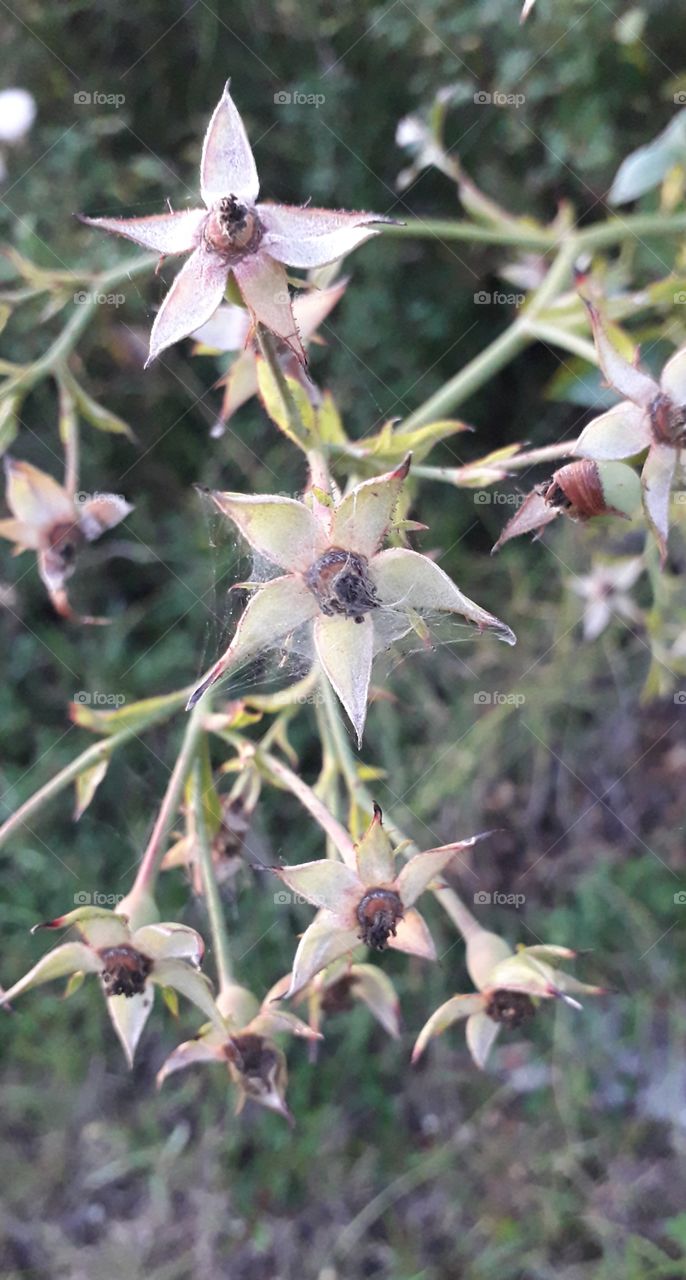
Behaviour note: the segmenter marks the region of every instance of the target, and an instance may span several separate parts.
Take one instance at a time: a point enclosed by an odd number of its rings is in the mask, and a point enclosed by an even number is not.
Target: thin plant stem
[[[150,270],[159,259],[148,257],[117,267],[92,278],[93,288],[85,301],[77,304],[74,313],[47,351],[33,363],[22,370],[16,377],[8,379],[0,388],[0,396],[4,397],[16,391],[24,395],[43,378],[55,372],[73,351],[80,337],[90,323],[97,308],[99,295],[110,292],[127,279],[132,279]]]
[[[559,347],[564,350],[585,360],[594,366],[598,364],[597,352],[593,344],[588,340],[577,334],[556,325],[536,321],[528,326],[531,335],[534,340],[546,344]]]
[[[133,727],[125,727],[113,734],[94,743],[50,779],[15,810],[0,827],[0,848],[4,845],[39,813],[47,803],[60,793],[87,770],[99,764],[127,742],[138,737],[145,728],[162,719],[184,705],[188,692],[187,688],[155,701],[158,705],[151,709],[148,719],[136,722]]]
[[[64,383],[59,380],[59,429],[64,448],[65,469],[64,474],[64,487],[68,495],[73,499],[78,487],[80,443],[79,432],[79,422],[73,398]]]
[[[185,785],[196,758],[204,728],[203,723],[207,713],[205,698],[201,698],[190,713],[186,725],[180,751],[178,755],[156,820],[149,840],[143,855],[131,893],[152,892],[165,850],[166,840],[179,807]]]
[[[355,869],[356,861],[354,844],[348,832],[304,781],[281,761],[272,755],[262,755],[263,766],[285,787],[295,796],[330,838],[336,847],[343,861]]]
[[[520,316],[486,348],[431,396],[402,423],[401,433],[409,432],[445,416],[466,400],[486,382],[536,339],[532,329],[532,322],[554,299],[567,281],[574,261],[580,251],[576,238],[564,242],[541,284]]]
[[[578,439],[574,439],[522,452],[504,460],[502,464],[503,470],[506,474],[527,469],[540,463],[557,461],[575,455]],[[444,482],[460,487],[474,489],[474,474],[480,469],[478,463],[456,468],[419,464],[413,468],[412,474],[417,478]]]
[[[543,253],[553,250],[562,242],[559,231],[549,227],[529,228],[508,224],[496,227],[484,226],[467,220],[427,219],[408,219],[404,225],[387,225],[379,229],[385,237],[404,239],[419,239],[456,240],[478,243],[518,247]],[[598,224],[583,228],[575,228],[562,235],[566,239],[573,239],[580,250],[588,251],[608,247],[633,239],[679,235],[686,233],[686,213],[667,214],[634,214],[621,217],[614,216]]]
[[[400,434],[406,433],[446,416],[462,403],[527,347],[533,340],[532,335],[516,320],[479,354],[431,396],[401,424]]]
[[[233,977],[229,938],[206,822],[200,763],[196,757],[191,776],[191,797],[193,830],[198,847],[204,894],[217,973],[220,995],[233,985]]]

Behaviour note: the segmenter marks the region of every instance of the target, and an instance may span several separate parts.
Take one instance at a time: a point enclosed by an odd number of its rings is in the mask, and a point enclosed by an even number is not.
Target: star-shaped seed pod
[[[435,947],[425,921],[413,905],[458,853],[472,847],[490,832],[415,854],[397,872],[395,852],[383,827],[381,809],[375,804],[373,820],[356,850],[355,868],[333,859],[324,859],[304,864],[272,869],[287,886],[320,910],[301,939],[294,960],[288,997],[301,990],[317,973],[342,956],[352,952],[361,943],[378,952],[390,948],[431,960],[436,958]]]
[[[73,613],[66,594],[65,584],[74,571],[79,550],[85,545],[116,525],[134,509],[119,495],[103,493],[72,496],[52,477],[31,464],[5,457],[6,500],[14,518],[0,520],[0,536],[15,542],[15,555],[27,550],[36,551],[39,572],[55,609],[62,617],[81,622],[101,622],[106,620],[78,616]]]
[[[507,523],[491,552],[496,553],[505,543],[518,536],[528,533],[540,534],[543,528],[561,515],[583,522],[599,517],[616,516],[630,519],[640,507],[640,483],[636,474],[630,467],[620,462],[600,462],[583,460],[570,463],[557,470],[550,479],[536,486]]]
[[[381,551],[410,463],[409,456],[399,468],[357,485],[337,504],[316,503],[314,511],[306,502],[279,496],[252,496],[215,492],[210,495],[220,511],[230,518],[258,554],[285,572],[258,588],[238,624],[230,646],[192,694],[189,707],[228,670],[244,665],[266,648],[283,644],[292,633],[308,627],[319,663],[349,716],[361,744],[373,657],[416,626],[418,614],[439,612],[459,614],[475,623],[480,631],[488,629],[510,645],[516,640],[508,626],[465,596],[437,564],[413,550],[397,547]]]
[[[157,1076],[158,1087],[173,1073],[199,1063],[225,1065],[238,1091],[236,1114],[240,1112],[247,1098],[283,1116],[292,1124],[293,1118],[286,1104],[287,1068],[284,1054],[274,1042],[274,1035],[286,1033],[312,1040],[321,1039],[319,1032],[311,1028],[299,1018],[275,1005],[271,992],[260,1005],[250,991],[234,983],[224,988],[217,997],[217,1007],[224,1021],[223,1025],[212,1024],[202,1029],[197,1037],[178,1046],[166,1060]]]
[[[221,381],[225,388],[221,413],[212,433],[215,437],[222,433],[226,424],[239,408],[258,392],[258,356],[255,342],[250,339],[252,326],[247,309],[231,303],[221,305],[212,318],[193,335],[201,354],[209,351],[238,353],[228,372]],[[292,303],[293,314],[303,345],[316,340],[316,331],[340,300],[347,286],[347,279],[322,289],[313,288],[297,296]],[[300,381],[311,399],[316,393],[316,389],[289,347],[285,347],[280,362],[285,374]]]
[[[398,997],[392,981],[380,966],[366,963],[354,963],[342,958],[319,972],[296,993],[295,1006],[307,1004],[309,1025],[313,1031],[320,1031],[322,1023],[328,1018],[351,1010],[356,1001],[363,1003],[389,1036],[396,1040],[400,1034],[400,1010]],[[288,973],[270,991],[265,1002],[283,999],[290,988],[292,977]]]
[[[665,365],[659,383],[634,364],[629,363],[613,343],[594,304],[584,299],[590,318],[600,365],[607,382],[625,400],[587,424],[577,443],[576,452],[584,457],[599,461],[629,458],[647,452],[641,474],[644,508],[651,528],[657,540],[663,566],[666,559],[669,528],[669,502],[676,470],[686,438],[686,347],[676,352]]]
[[[504,940],[494,933],[478,928],[468,937],[466,949],[467,969],[479,993],[453,996],[432,1014],[418,1036],[412,1055],[413,1064],[422,1055],[430,1039],[442,1033],[457,1020],[466,1019],[466,1035],[468,1048],[476,1065],[483,1069],[501,1027],[516,1028],[533,1016],[539,1000],[557,998],[577,1009],[582,1008],[574,996],[606,994],[602,988],[581,983],[574,976],[558,971],[555,966],[562,960],[575,958],[575,952],[566,947],[541,944],[512,950]]]
[[[153,1006],[154,986],[175,990],[193,1003],[209,1018],[220,1024],[209,981],[198,969],[205,948],[202,939],[194,930],[176,923],[153,923],[131,930],[125,916],[91,906],[84,906],[56,919],[36,926],[33,930],[75,928],[81,940],[63,943],[46,955],[21,979],[3,994],[0,1004],[8,1004],[24,992],[40,984],[69,975],[94,973],[99,977],[109,1014],[128,1061],[132,1065],[138,1043]]]
[[[205,207],[140,218],[81,217],[88,224],[123,236],[162,255],[191,253],[159,310],[152,329],[147,365],[169,346],[196,331],[212,317],[224,297],[229,277],[233,278],[255,324],[259,322],[289,346],[296,357],[305,365],[305,354],[293,314],[285,266],[309,269],[340,259],[377,232],[375,224],[396,221],[379,214],[290,206],[258,201],[259,183],[255,162],[242,120],[230,95],[228,82],[208,127],[203,146],[200,175],[201,194]]]

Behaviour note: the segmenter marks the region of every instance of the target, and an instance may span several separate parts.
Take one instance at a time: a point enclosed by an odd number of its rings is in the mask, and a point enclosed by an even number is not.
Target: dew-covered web
[[[415,625],[408,621],[407,615],[382,606],[375,614],[375,627],[378,641],[373,676],[377,684],[391,679],[394,671],[409,661],[418,662],[436,655],[439,650],[450,651],[458,645],[484,642],[492,644],[496,638],[494,634],[480,631],[476,625],[463,619],[459,615],[433,610],[423,610]],[[465,674],[468,674],[468,656],[464,657]]]
[[[204,501],[213,583],[205,598],[208,609],[203,646],[198,658],[197,671],[198,678],[225,651],[232,639],[238,622],[254,592],[237,584],[261,585],[284,572],[264,558],[256,555],[237,533],[229,520],[216,511],[210,499]],[[307,674],[313,659],[313,647],[309,627],[302,627],[284,639],[279,639],[276,643],[242,665],[234,666],[217,687],[224,695],[239,698],[252,692],[271,693],[287,687]]]
[[[211,609],[206,626],[203,652],[199,655],[197,673],[200,677],[228,647],[242,613],[254,592],[234,585],[244,583],[259,586],[284,572],[251,550],[227,519],[217,512],[208,498],[205,505],[213,580],[212,590],[205,598]],[[374,680],[378,683],[390,677],[395,668],[410,658],[419,659],[435,651],[486,639],[486,634],[459,615],[436,610],[422,610],[422,615],[381,603],[368,614],[373,623],[375,636]],[[257,656],[231,669],[223,678],[219,687],[225,696],[239,698],[254,692],[267,694],[285,688],[306,676],[315,660],[312,624],[306,623],[267,647]],[[350,626],[357,625],[351,617]]]

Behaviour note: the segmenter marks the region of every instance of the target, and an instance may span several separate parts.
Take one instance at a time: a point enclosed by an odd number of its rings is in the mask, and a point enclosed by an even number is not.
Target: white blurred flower
[[[27,90],[19,88],[10,88],[0,92],[0,143],[12,146],[21,141],[31,128],[34,122],[37,110],[34,98]]]
[[[642,619],[641,611],[628,593],[643,570],[642,557],[632,557],[610,561],[599,561],[594,564],[590,573],[570,582],[570,586],[585,602],[583,622],[583,632],[585,641],[593,641],[604,631],[613,616],[617,615],[635,624],[640,624]]]

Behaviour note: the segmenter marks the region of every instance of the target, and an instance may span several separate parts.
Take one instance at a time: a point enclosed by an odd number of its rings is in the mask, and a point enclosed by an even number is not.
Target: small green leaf
[[[319,439],[323,444],[336,445],[345,445],[348,441],[339,412],[331,393],[327,391],[324,395],[317,416],[317,426]]]
[[[99,430],[111,433],[124,435],[130,440],[135,440],[134,434],[129,425],[120,418],[91,397],[67,369],[62,371],[61,381],[68,389],[78,412],[93,426]]]
[[[179,1016],[179,1004],[177,992],[171,987],[162,987],[162,997],[165,1004],[172,1015],[177,1020]]]
[[[300,383],[295,379],[284,375],[285,381],[291,396],[300,421],[297,432],[291,422],[283,396],[269,366],[265,360],[257,358],[258,387],[261,400],[268,415],[284,434],[294,443],[304,450],[311,444],[311,435],[315,425],[315,411]]]
[[[458,420],[440,420],[404,433],[401,427],[394,430],[391,422],[385,423],[380,432],[365,443],[365,453],[372,454],[386,464],[397,464],[411,451],[415,463],[421,462],[436,444],[456,434],[472,430],[468,425]]]
[[[63,995],[63,999],[68,999],[78,991],[84,982],[86,975],[84,971],[75,971],[70,977],[66,985],[65,990]]]
[[[472,489],[478,489],[504,478],[508,475],[508,463],[520,450],[521,445],[516,443],[502,447],[487,454],[462,468],[456,469],[456,483],[461,487]]]
[[[365,764],[359,764],[357,770],[358,776],[360,780],[365,782],[385,779],[388,775],[386,770],[381,768]]]
[[[76,797],[76,803],[74,813],[74,820],[78,821],[90,804],[98,787],[105,777],[110,762],[109,756],[105,756],[97,763],[78,775],[75,781]]]
[[[311,491],[319,504],[332,508],[334,505],[331,495],[316,485],[311,485]]]
[[[113,710],[96,709],[87,702],[88,694],[84,694],[84,702],[74,702],[70,704],[69,713],[73,723],[90,730],[111,735],[125,729],[135,730],[166,718],[185,703],[188,691],[178,691],[171,694],[140,700]]]

